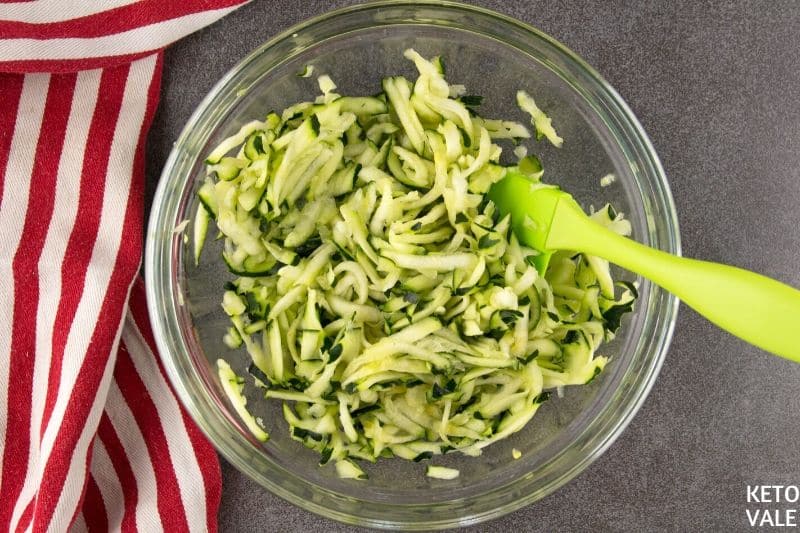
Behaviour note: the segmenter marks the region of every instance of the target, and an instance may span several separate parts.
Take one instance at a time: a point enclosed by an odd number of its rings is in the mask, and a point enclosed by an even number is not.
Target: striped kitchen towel
[[[143,286],[138,277],[142,251],[145,140],[158,100],[163,47],[235,10],[243,0],[104,0],[42,0],[0,4],[0,270],[0,522],[0,531],[132,530],[169,532],[215,530],[221,483],[216,454],[177,402],[158,361],[147,317]]]

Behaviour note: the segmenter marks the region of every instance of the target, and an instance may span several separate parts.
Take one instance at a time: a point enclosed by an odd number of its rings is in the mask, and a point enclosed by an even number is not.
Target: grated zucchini
[[[211,152],[194,225],[194,258],[199,261],[209,223],[213,220],[224,238],[223,260],[235,278],[225,286],[221,304],[232,323],[223,340],[230,349],[244,348],[252,360],[249,372],[266,397],[282,402],[291,437],[321,454],[320,464],[333,463],[340,478],[365,479],[367,474],[353,461],[395,456],[419,462],[454,450],[471,455],[525,427],[554,389],[591,382],[609,361],[596,350],[614,335],[637,295],[635,285],[613,283],[606,262],[594,257],[557,252],[545,277],[539,276],[533,263],[536,252],[521,245],[483,194],[506,173],[497,139],[527,139],[531,133],[520,123],[478,117],[474,111],[483,99],[446,83],[440,58],[429,60],[410,49],[405,55],[420,72],[415,82],[397,75],[383,79],[383,92],[371,97],[341,97],[328,75],[318,79],[321,96],[249,123]],[[239,415],[259,439],[267,434],[246,410],[240,379],[222,359],[218,363],[221,381]],[[549,119],[524,91],[518,93],[519,106],[530,114],[538,136],[562,144]],[[516,149],[519,169],[540,186],[542,163],[525,148]],[[630,232],[630,225],[608,205],[592,216],[615,231]],[[454,480],[459,471],[428,465],[427,476]]]
[[[452,480],[457,478],[460,474],[459,470],[446,467],[438,466],[428,465],[426,469],[426,474],[428,477],[446,480]]]

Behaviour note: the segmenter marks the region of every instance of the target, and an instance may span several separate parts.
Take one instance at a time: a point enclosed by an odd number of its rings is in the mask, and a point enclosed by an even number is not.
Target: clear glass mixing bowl
[[[219,242],[208,244],[201,267],[195,267],[181,237],[172,230],[197,210],[196,191],[204,174],[203,160],[211,148],[246,122],[316,94],[316,73],[329,73],[343,94],[372,94],[379,90],[381,77],[397,73],[413,76],[413,66],[401,54],[410,45],[426,56],[443,55],[449,82],[467,85],[469,93],[484,95],[483,116],[526,120],[513,101],[516,90],[524,87],[550,115],[566,143],[558,150],[543,142],[527,144],[544,162],[546,179],[570,191],[586,208],[610,201],[632,221],[634,239],[669,252],[679,253],[679,235],[673,202],[661,165],[641,126],[617,93],[588,65],[558,42],[529,26],[490,11],[446,2],[392,2],[369,4],[335,11],[292,28],[252,52],[222,79],[200,105],[181,134],[165,166],[150,215],[145,266],[150,314],[160,353],[173,386],[189,413],[224,457],[274,493],[306,509],[345,522],[376,527],[426,529],[473,523],[504,514],[544,497],[581,472],[609,446],[630,421],[653,384],[669,344],[677,310],[677,300],[643,280],[640,301],[616,340],[601,350],[612,358],[605,372],[589,386],[568,388],[563,397],[546,403],[525,430],[488,448],[479,459],[449,454],[436,463],[459,468],[462,475],[454,481],[429,479],[421,465],[400,460],[382,460],[368,467],[369,481],[339,480],[331,467],[319,468],[317,455],[290,439],[277,405],[251,395],[248,405],[264,419],[272,437],[265,445],[252,438],[222,393],[213,362],[227,351],[221,339],[228,322],[219,305],[224,281],[231,278],[220,261],[209,261],[219,250]],[[244,375],[246,353],[230,354],[234,368]],[[315,65],[315,77],[302,79],[295,74],[308,64]],[[598,179],[611,172],[618,178],[611,186],[601,187]],[[511,459],[512,447],[524,452],[520,460]],[[616,272],[616,276],[632,278],[630,273]]]

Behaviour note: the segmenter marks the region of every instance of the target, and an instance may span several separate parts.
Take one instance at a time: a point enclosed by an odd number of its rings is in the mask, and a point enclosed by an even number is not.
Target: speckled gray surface
[[[800,5],[793,1],[728,2],[518,1],[486,0],[474,3],[497,10],[539,27],[581,55],[621,93],[648,131],[668,175],[678,209],[685,255],[741,265],[800,287],[800,27]],[[756,483],[800,483],[800,366],[767,355],[714,328],[689,309],[682,307],[671,349],[660,376],[641,411],[616,443],[579,477],[549,497],[505,517],[473,528],[482,531],[543,531],[747,530],[745,485]],[[254,47],[281,30],[308,17],[353,1],[257,1],[171,47],[166,53],[161,103],[148,142],[148,190],[151,194],[170,147],[195,106],[222,74]],[[223,491],[219,519],[221,531],[284,531],[327,532],[355,530],[301,510],[270,494],[223,462]]]

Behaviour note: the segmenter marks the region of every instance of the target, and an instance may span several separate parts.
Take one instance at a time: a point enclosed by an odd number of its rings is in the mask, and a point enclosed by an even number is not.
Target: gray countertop
[[[643,124],[663,162],[675,198],[682,234],[684,255],[739,265],[800,287],[800,4],[793,1],[728,2],[524,1],[481,0],[477,4],[509,14],[542,29],[582,56],[619,91]],[[671,349],[655,386],[631,425],[603,456],[569,484],[538,503],[472,529],[486,531],[543,531],[750,530],[744,509],[760,507],[747,504],[747,484],[800,484],[800,366],[767,355],[718,330],[682,305]],[[169,48],[165,57],[162,98],[148,141],[148,199],[170,148],[195,106],[225,72],[260,43],[305,18],[354,2],[337,1],[258,0]],[[222,461],[223,488],[219,522],[221,531],[352,531],[349,527],[316,516],[279,499]],[[800,507],[800,503],[763,506],[782,509]]]

